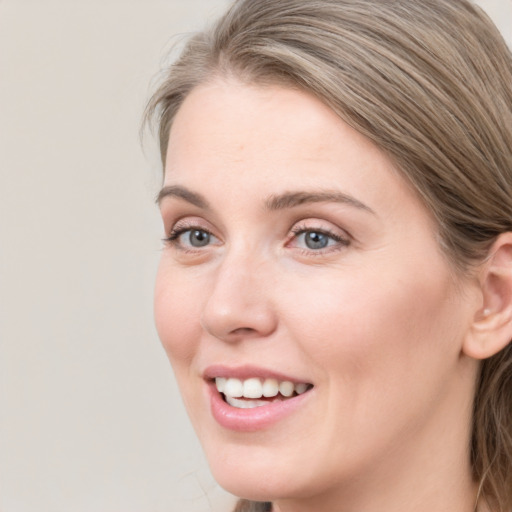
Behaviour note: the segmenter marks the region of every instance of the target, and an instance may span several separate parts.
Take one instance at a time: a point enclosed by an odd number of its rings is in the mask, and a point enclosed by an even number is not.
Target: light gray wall
[[[149,83],[173,40],[172,35],[196,29],[222,9],[227,0],[0,0],[0,512],[187,512],[226,511],[233,500],[213,483],[182,407],[169,366],[158,341],[152,322],[152,285],[160,248],[160,223],[152,201],[159,184],[159,163],[155,147],[148,146],[145,156],[140,149],[137,130]],[[508,0],[482,1],[512,44],[512,2]]]

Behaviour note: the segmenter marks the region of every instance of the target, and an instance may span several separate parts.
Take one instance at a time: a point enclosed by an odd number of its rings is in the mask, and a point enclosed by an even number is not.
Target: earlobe
[[[474,359],[487,359],[506,347],[512,338],[512,232],[507,232],[499,236],[489,251],[489,256],[482,266],[480,278],[480,283],[484,305],[476,313],[469,331],[464,341],[463,352]]]

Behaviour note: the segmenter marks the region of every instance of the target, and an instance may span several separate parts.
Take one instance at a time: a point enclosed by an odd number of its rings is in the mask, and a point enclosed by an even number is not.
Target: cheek
[[[197,350],[197,346],[200,312],[199,313],[200,297],[194,292],[193,279],[184,279],[182,273],[173,271],[162,257],[158,270],[155,287],[154,302],[155,322],[158,334],[175,371],[179,377],[181,365],[189,366]]]
[[[332,275],[310,282],[306,278],[297,283],[286,283],[284,289],[295,299],[289,323],[290,329],[294,329],[294,338],[300,341],[303,350],[317,367],[324,368],[326,378],[357,382],[358,387],[367,383],[375,386],[384,380],[390,382],[427,372],[427,367],[456,363],[460,347],[461,323],[455,320],[458,309],[451,278],[445,268],[440,266],[435,273],[429,274],[401,265],[375,265],[377,269],[387,268],[385,273],[360,268],[340,270],[340,276]]]
[[[321,422],[315,420],[310,427],[310,435],[316,439],[317,450],[330,454],[321,465],[332,469],[335,475],[341,459],[346,462],[346,467],[359,468],[400,439],[412,439],[438,407],[456,375],[465,310],[461,301],[457,303],[454,288],[447,273],[439,272],[432,274],[409,272],[406,268],[389,266],[386,273],[351,269],[347,272],[327,278],[303,279],[294,284],[292,279],[279,288],[279,292],[294,298],[289,300],[287,327],[300,349],[318,387],[319,396],[318,409]],[[348,443],[339,443],[338,439],[347,439]],[[283,310],[280,317],[286,318]]]

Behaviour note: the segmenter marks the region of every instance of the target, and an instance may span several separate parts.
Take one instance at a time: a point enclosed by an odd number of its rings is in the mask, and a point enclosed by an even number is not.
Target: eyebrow
[[[265,206],[267,210],[274,211],[292,208],[305,204],[324,202],[334,202],[348,205],[375,214],[375,212],[368,206],[352,196],[338,191],[331,190],[323,191],[308,192],[304,191],[291,191],[276,195],[270,196],[265,202]],[[210,210],[210,206],[207,200],[200,194],[178,185],[164,186],[157,196],[156,203],[160,204],[165,197],[176,197],[184,200],[199,208]]]
[[[176,197],[184,200],[199,208],[209,210],[210,208],[209,204],[204,197],[200,194],[194,192],[182,186],[175,185],[171,186],[166,186],[161,189],[156,198],[156,204],[160,204],[164,197]]]
[[[271,196],[266,202],[267,209],[272,210],[280,210],[294,207],[309,203],[328,202],[333,202],[345,204],[375,214],[375,212],[368,206],[352,196],[338,191],[326,190],[328,191],[306,192],[302,191],[290,192],[286,192],[282,194]]]

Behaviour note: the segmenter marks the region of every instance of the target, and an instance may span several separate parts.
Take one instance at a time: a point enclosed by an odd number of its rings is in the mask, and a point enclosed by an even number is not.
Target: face
[[[437,242],[436,225],[414,192],[379,149],[340,120],[333,112],[309,94],[279,86],[253,87],[225,79],[193,89],[181,108],[172,127],[160,205],[167,238],[156,283],[155,308],[157,329],[175,372],[188,411],[218,482],[232,493],[254,499],[269,500],[320,496],[362,480],[414,468],[413,457],[421,468],[453,448],[443,445],[466,443],[473,383],[461,356],[461,345],[471,317],[475,294],[470,284],[456,278]]]

